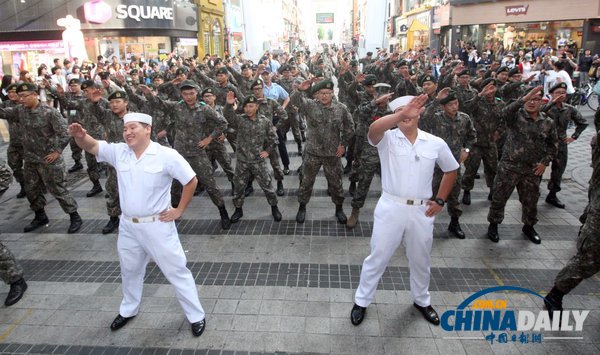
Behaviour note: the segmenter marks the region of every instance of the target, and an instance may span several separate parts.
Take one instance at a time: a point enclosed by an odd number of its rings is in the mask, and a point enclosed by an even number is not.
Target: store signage
[[[8,42],[0,43],[0,51],[18,51],[41,50],[53,50],[63,52],[64,48],[63,41],[26,41],[22,42]]]
[[[129,18],[138,21],[136,22],[141,22],[142,19],[149,19],[172,20],[174,19],[173,14],[173,7],[144,6],[132,5],[120,5],[116,7],[116,18],[121,19],[125,19]]]
[[[514,6],[507,6],[505,7],[506,11],[506,16],[515,15],[515,16],[520,15],[526,15],[528,11],[529,5],[516,5]]]
[[[316,13],[316,23],[334,23],[334,13]]]

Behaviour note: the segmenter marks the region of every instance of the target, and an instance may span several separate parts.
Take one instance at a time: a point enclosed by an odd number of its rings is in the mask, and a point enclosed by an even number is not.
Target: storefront
[[[432,25],[431,9],[430,5],[413,10],[400,16],[405,19],[407,28],[406,31],[406,47],[402,46],[408,50],[418,50],[430,47],[432,32],[431,23]],[[400,38],[400,39],[402,43],[402,38]]]
[[[200,32],[198,35],[199,41],[199,49],[198,47],[199,56],[202,57],[207,54],[214,54],[220,57],[223,57],[225,46],[225,40],[226,30],[224,24],[224,6],[222,0],[197,0],[200,12],[200,19],[201,23]]]
[[[588,19],[599,17],[600,0],[579,0],[576,5],[570,6],[563,0],[541,0],[519,1],[483,2],[473,5],[460,5],[468,1],[453,1],[452,16],[452,26],[456,29],[460,39],[474,44],[482,50],[498,48],[501,44],[505,49],[512,50],[520,49],[528,42],[535,40],[540,44],[547,40],[553,48],[567,44],[576,48],[588,47],[593,49],[597,44],[588,30],[590,26]]]
[[[53,58],[68,58],[79,57],[80,63],[87,58],[94,61],[99,54],[110,60],[115,57],[120,61],[130,60],[132,56],[143,59],[162,59],[172,52],[182,55],[193,56],[197,51],[197,33],[198,29],[196,5],[192,2],[180,0],[53,0],[33,3],[29,1],[23,2],[13,1],[0,3],[0,13],[7,14],[0,28],[0,71],[16,75],[21,68],[35,73],[37,67],[43,63],[51,66]]]

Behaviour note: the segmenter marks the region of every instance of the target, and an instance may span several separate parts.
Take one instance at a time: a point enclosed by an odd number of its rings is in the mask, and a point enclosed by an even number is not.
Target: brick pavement
[[[153,263],[148,266],[141,310],[137,318],[118,332],[111,333],[108,326],[117,313],[121,297],[120,276],[116,251],[116,235],[103,235],[99,232],[107,220],[104,197],[85,198],[85,193],[91,186],[82,172],[69,177],[70,187],[80,206],[85,225],[77,235],[67,235],[68,218],[53,199],[49,199],[48,213],[51,223],[38,232],[23,234],[21,229],[32,217],[27,201],[14,199],[18,187],[14,186],[0,199],[2,241],[10,247],[24,266],[30,287],[23,299],[11,308],[0,308],[0,353],[87,354],[275,354],[318,353],[356,354],[437,353],[477,354],[488,353],[558,353],[590,354],[600,352],[600,276],[582,283],[564,302],[568,309],[591,309],[582,333],[544,332],[544,337],[583,336],[580,340],[543,340],[542,344],[490,344],[483,339],[484,332],[446,332],[425,322],[412,306],[408,280],[408,262],[402,247],[394,256],[378,287],[375,303],[369,307],[367,318],[360,327],[353,327],[348,320],[363,258],[368,254],[373,209],[380,191],[380,182],[376,177],[357,229],[349,230],[335,222],[333,204],[327,195],[324,175],[319,174],[304,226],[295,224],[298,178],[294,172],[284,180],[287,195],[279,199],[284,221],[272,223],[268,206],[260,189],[246,200],[243,219],[229,231],[220,231],[217,211],[205,194],[196,197],[178,225],[182,242],[207,315],[207,329],[201,338],[193,338],[171,288]],[[521,286],[542,293],[548,290],[556,273],[574,253],[579,215],[586,203],[587,180],[591,174],[589,140],[593,132],[591,127],[572,145],[561,198],[568,206],[566,210],[556,209],[544,203],[547,175],[542,185],[538,230],[544,239],[541,245],[532,245],[520,232],[520,206],[515,192],[507,206],[505,223],[500,226],[501,243],[493,244],[486,239],[488,202],[483,180],[476,180],[472,206],[464,206],[465,213],[461,220],[468,238],[464,240],[449,239],[446,229],[449,218],[444,211],[436,220],[432,264],[432,303],[440,313],[454,308],[473,292],[483,288],[502,285]],[[537,312],[541,307],[540,299],[520,293],[500,293],[483,297],[508,299],[508,308]],[[216,179],[225,192],[228,209],[233,210],[227,180],[219,169]],[[287,148],[293,152],[291,169],[297,168],[300,162],[291,138]],[[1,286],[0,298],[5,297],[8,287]],[[345,203],[346,213],[350,212],[349,196]],[[3,144],[0,154],[4,155],[7,147]],[[70,156],[66,151],[64,155],[70,165]],[[584,112],[591,122],[591,112]]]

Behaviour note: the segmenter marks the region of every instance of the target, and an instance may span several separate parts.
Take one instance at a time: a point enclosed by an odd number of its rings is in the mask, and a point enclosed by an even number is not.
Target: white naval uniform
[[[118,249],[122,278],[123,297],[119,314],[124,317],[134,316],[139,312],[146,266],[151,258],[159,267],[169,282],[174,286],[177,297],[189,322],[194,323],[205,319],[205,313],[200,303],[194,278],[186,265],[187,260],[179,239],[176,227],[174,222],[160,222],[157,216],[171,206],[170,192],[172,179],[176,179],[185,185],[194,177],[195,173],[181,155],[174,150],[152,142],[138,160],[134,152],[124,143],[109,144],[100,140],[97,161],[110,163],[116,169],[119,187],[119,196],[122,213],[119,226]],[[132,219],[141,220],[145,223],[134,223]]]
[[[430,278],[430,259],[433,237],[433,227],[434,217],[427,217],[425,213],[428,207],[424,202],[432,198],[432,179],[435,165],[438,164],[445,173],[456,170],[459,166],[445,141],[419,129],[414,146],[399,129],[386,131],[380,142],[376,145],[369,140],[370,144],[377,147],[381,164],[382,193],[374,212],[374,223],[371,241],[371,254],[364,260],[359,285],[355,295],[355,304],[366,308],[373,300],[378,283],[393,254],[403,241],[409,263],[410,277],[410,287],[413,299],[417,305],[425,307],[430,305],[430,295],[428,290]],[[423,204],[407,204],[407,199],[416,200],[423,200]]]

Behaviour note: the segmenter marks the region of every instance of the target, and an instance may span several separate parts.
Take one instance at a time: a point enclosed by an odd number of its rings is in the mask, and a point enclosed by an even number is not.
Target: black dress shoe
[[[541,239],[539,235],[531,225],[524,225],[522,229],[523,233],[526,235],[529,240],[535,244],[539,244],[541,243]]]
[[[231,223],[237,223],[243,216],[243,212],[242,208],[236,208],[230,219]]]
[[[457,220],[456,222],[451,222],[448,227],[448,231],[457,238],[460,239],[465,239],[465,234],[462,230],[460,225]]]
[[[97,183],[95,183],[92,188],[86,195],[86,197],[92,197],[102,192],[103,190],[99,182]]]
[[[119,218],[117,217],[110,217],[109,221],[106,226],[102,229],[102,234],[108,234],[114,232],[119,226]]]
[[[345,225],[347,222],[347,217],[344,212],[342,206],[340,205],[341,206],[336,206],[335,216],[336,216],[338,223],[343,224]]]
[[[19,301],[23,296],[28,287],[28,286],[22,277],[21,279],[15,282],[10,285],[10,290],[6,298],[4,303],[6,307],[13,305]]]
[[[299,210],[298,210],[296,218],[297,223],[303,223],[305,222],[306,212],[306,205],[300,204]]]
[[[203,320],[191,324],[191,329],[194,336],[197,337],[201,336],[205,329],[206,321],[204,318]]]
[[[465,190],[463,194],[462,201],[462,203],[466,205],[470,205],[471,203],[471,196],[470,191]]]
[[[277,187],[276,192],[277,196],[282,196],[284,195],[284,191],[283,182],[281,181],[277,181]]]
[[[68,169],[68,173],[73,173],[75,172],[83,169],[83,164],[82,166],[81,162],[76,162],[72,167]]]
[[[136,316],[128,317],[124,317],[119,314],[113,321],[110,326],[111,331],[115,331],[121,328],[127,324],[129,320],[130,320]]]
[[[42,211],[37,211],[36,210],[34,219],[30,222],[30,224],[24,227],[24,231],[25,233],[30,232],[36,229],[49,223],[49,220],[44,210],[40,210]]]
[[[415,303],[414,302],[414,307],[418,309],[422,314],[427,321],[435,325],[439,325],[440,321],[437,312],[433,309],[431,305],[424,307],[420,306]]]
[[[82,225],[82,220],[78,212],[74,212],[70,214],[70,225],[67,232],[70,234],[76,233],[81,227]]]
[[[487,236],[492,242],[496,243],[499,241],[498,226],[497,224],[493,223],[491,223],[488,228]]]
[[[288,175],[290,174],[290,170],[289,167],[284,167],[283,171],[284,175]]]
[[[565,204],[561,202],[558,198],[555,193],[550,193],[545,200],[545,202],[554,206],[558,208],[563,209],[565,208]]]
[[[366,307],[362,307],[356,304],[355,303],[351,311],[351,322],[354,326],[358,326],[363,321],[366,314]]]

